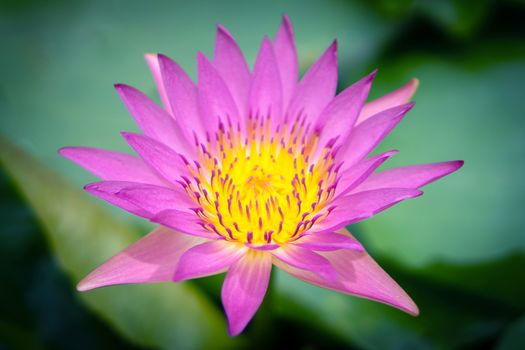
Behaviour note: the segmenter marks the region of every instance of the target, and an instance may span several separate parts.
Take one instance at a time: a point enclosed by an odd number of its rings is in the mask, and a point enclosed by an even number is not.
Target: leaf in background
[[[486,18],[495,2],[491,0],[443,0],[441,1],[429,1],[417,2],[416,9],[443,26],[448,32],[454,36],[462,38],[471,36],[480,26]]]
[[[496,348],[496,350],[521,350],[525,348],[525,317],[522,317],[508,328],[503,337]]]
[[[379,71],[373,93],[379,94],[413,77],[418,77],[421,83],[415,98],[416,106],[377,150],[399,149],[400,153],[386,163],[386,167],[459,159],[465,159],[465,165],[460,171],[423,189],[426,194],[416,200],[399,205],[357,226],[368,249],[379,255],[391,257],[408,266],[421,267],[435,262],[470,263],[495,259],[508,254],[525,251],[525,241],[522,234],[524,223],[522,204],[525,197],[525,187],[520,185],[525,177],[525,119],[523,115],[523,101],[522,84],[525,79],[525,47],[516,43],[513,47],[502,45],[472,51],[464,58],[434,58],[426,56],[408,56]]]
[[[496,2],[492,0],[451,0],[429,1],[399,0],[397,1],[385,0],[367,0],[362,2],[371,7],[376,11],[384,16],[393,18],[404,19],[421,15],[427,21],[429,20],[436,23],[452,36],[463,39],[471,37],[481,26],[495,6]]]
[[[44,226],[50,244],[63,268],[77,281],[83,277],[92,269],[140,237],[138,233],[129,226],[116,220],[102,210],[81,191],[70,187],[61,177],[4,139],[0,139],[0,160],[6,170],[10,174]],[[168,348],[200,349],[209,347],[220,348],[231,347],[235,342],[226,336],[225,323],[221,312],[195,288],[189,284],[166,284],[117,286],[80,294],[83,300],[100,315],[132,341],[145,346]]]
[[[279,271],[276,285],[278,289],[277,309],[281,316],[298,320],[304,319],[305,312],[317,315],[308,321],[363,349],[403,349],[407,348],[424,349],[477,348],[493,343],[509,323],[525,312],[525,307],[516,308],[514,304],[502,302],[497,295],[482,294],[453,284],[446,285],[427,276],[416,275],[401,269],[394,261],[382,261],[381,264],[392,276],[412,297],[422,312],[417,318],[385,305],[323,289],[306,283]],[[485,277],[489,283],[500,279],[497,269],[482,270],[482,266],[461,267],[449,266],[444,270],[456,274],[469,269],[480,278]],[[525,284],[523,278],[517,278],[515,288],[516,294],[525,295]],[[289,306],[293,303],[306,310],[302,312]],[[512,266],[514,271],[519,271],[519,266]],[[495,267],[502,265],[498,262]]]
[[[504,303],[509,306],[525,312],[525,274],[521,273],[525,265],[525,253],[517,253],[495,260],[485,261],[475,264],[451,264],[443,262],[432,264],[422,269],[411,272],[423,280],[431,280],[441,285],[471,293],[484,298],[491,299],[498,303]]]

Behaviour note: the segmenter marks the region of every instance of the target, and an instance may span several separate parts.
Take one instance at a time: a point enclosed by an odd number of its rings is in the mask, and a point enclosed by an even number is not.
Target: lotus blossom
[[[159,227],[97,268],[77,285],[80,291],[116,284],[173,281],[177,282],[226,272],[222,293],[222,301],[228,321],[229,335],[236,335],[243,331],[260,306],[268,286],[272,264],[300,279],[325,288],[385,303],[413,315],[419,314],[417,306],[398,284],[383,271],[345,227],[370,217],[404,200],[421,196],[420,188],[460,168],[462,161],[407,166],[376,172],[377,168],[397,151],[368,156],[375,147],[403,118],[413,105],[409,100],[417,88],[417,80],[412,80],[397,90],[365,104],[374,76],[373,72],[336,95],[337,77],[337,45],[334,41],[298,82],[298,61],[291,23],[285,15],[274,41],[264,37],[252,71],[232,36],[223,26],[218,26],[213,61],[197,53],[197,84],[179,66],[167,56],[147,54],[146,59],[158,88],[163,108],[135,88],[120,83],[115,86],[118,94],[143,133],[123,132],[123,136],[138,156],[90,147],[65,147],[59,152],[103,180],[84,187],[89,193],[127,211],[156,223]]]

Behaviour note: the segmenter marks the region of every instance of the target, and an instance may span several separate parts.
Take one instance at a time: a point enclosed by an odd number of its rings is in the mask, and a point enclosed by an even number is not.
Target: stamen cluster
[[[186,177],[180,182],[198,206],[192,208],[200,218],[200,224],[205,228],[229,240],[253,244],[281,244],[298,238],[320,220],[327,216],[332,209],[329,205],[337,185],[337,171],[339,167],[334,161],[334,152],[329,144],[318,149],[318,133],[312,130],[305,117],[298,117],[291,123],[286,121],[278,124],[272,131],[271,118],[251,114],[248,118],[248,127],[243,138],[240,126],[234,126],[230,121],[220,124],[213,138],[208,134],[206,145],[196,141],[198,160],[186,163],[194,177],[190,179]]]

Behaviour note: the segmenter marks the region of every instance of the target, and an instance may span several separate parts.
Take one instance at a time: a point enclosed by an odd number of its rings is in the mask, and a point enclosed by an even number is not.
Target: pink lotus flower
[[[97,268],[77,285],[80,291],[116,284],[179,281],[227,272],[222,289],[222,300],[228,320],[230,335],[237,335],[244,329],[260,305],[266,292],[273,264],[292,275],[319,286],[385,303],[416,316],[419,310],[410,297],[374,261],[355,238],[344,227],[372,216],[401,201],[422,195],[419,188],[458,169],[463,162],[455,161],[402,167],[379,172],[374,171],[396,151],[366,157],[414,105],[408,101],[417,88],[417,79],[385,96],[365,104],[375,71],[336,95],[337,77],[337,46],[335,41],[309,69],[299,82],[297,57],[291,24],[286,16],[274,40],[264,38],[252,72],[234,40],[224,27],[218,26],[213,62],[200,53],[197,57],[198,85],[176,63],[163,55],[145,55],[165,106],[160,107],[135,88],[118,83],[115,89],[144,134],[122,133],[139,157],[106,150],[84,147],[66,147],[59,152],[104,180],[84,187],[88,192],[132,213],[160,224],[158,228]]]

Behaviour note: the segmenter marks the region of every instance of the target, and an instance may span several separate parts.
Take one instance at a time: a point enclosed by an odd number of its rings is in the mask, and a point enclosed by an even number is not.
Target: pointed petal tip
[[[272,47],[271,45],[271,41],[267,35],[264,35],[262,42],[263,45],[269,45],[267,46]]]
[[[152,63],[158,58],[158,54],[156,53],[144,53],[144,58],[148,64],[151,63]]]
[[[160,66],[163,67],[167,65],[168,64],[174,64],[178,66],[177,62],[175,61],[167,55],[162,53],[158,53],[157,55],[159,63]]]
[[[415,78],[413,78],[404,86],[408,87],[406,88],[407,92],[406,102],[410,101],[410,99],[412,99],[419,87],[420,83],[419,79]]]
[[[285,14],[282,15],[282,23],[283,27],[287,29],[291,35],[292,33],[293,35],[293,28],[289,15],[285,13]]]
[[[399,150],[395,149],[392,150],[384,153],[381,158],[386,158],[391,157],[391,156],[396,154],[399,153]]]
[[[111,183],[111,181],[97,181],[99,182],[95,182],[87,184],[82,188],[87,192],[96,195],[102,193],[111,193],[115,194],[120,191],[118,190],[112,190],[105,186],[109,183]]]
[[[237,336],[245,329],[243,328],[237,327],[228,321],[227,332],[228,336],[233,337]]]
[[[356,84],[358,84],[362,86],[371,85],[377,74],[378,70],[377,68],[370,73],[358,81]],[[371,87],[366,87],[366,89],[369,89]]]
[[[114,88],[118,91],[124,88],[127,85],[120,83],[116,83],[112,85],[114,86]]]
[[[160,53],[156,54],[156,55],[159,61],[159,63],[160,65],[162,61],[170,60],[170,59],[167,55]]]
[[[367,76],[368,79],[366,80],[371,81],[374,79],[378,72],[378,69],[376,68]]]
[[[77,291],[82,292],[88,291],[97,288],[101,286],[96,284],[96,280],[95,280],[91,277],[89,277],[93,274],[91,273],[85,277],[77,283],[76,288]]]
[[[412,303],[411,308],[408,310],[407,311],[409,314],[415,317],[419,316],[420,312],[420,311],[417,305],[413,302]]]
[[[461,168],[464,164],[464,160],[458,160],[450,162],[455,165],[455,169],[453,170],[457,170]]]
[[[69,146],[65,146],[67,147],[62,147],[57,150],[57,153],[61,156],[65,158],[69,159],[70,153],[77,147]]]
[[[144,135],[126,131],[121,131],[120,133],[121,135],[128,144],[133,148],[133,144],[138,141],[137,140],[137,139],[143,136],[145,136]]]
[[[211,69],[212,65],[212,64],[206,55],[200,51],[198,51],[196,55],[197,63],[197,81],[199,78],[199,73],[200,71],[202,75],[202,69]]]
[[[333,55],[337,57],[338,43],[337,39],[334,39],[333,41],[326,51],[328,53]]]
[[[83,186],[83,189],[88,192],[89,192],[94,189],[96,188],[97,183],[89,183],[91,184],[87,184]]]
[[[208,59],[206,55],[202,52],[201,51],[197,51],[196,56],[197,56],[197,60],[201,60],[208,61]]]
[[[338,42],[335,38],[332,42],[323,53],[320,57],[319,60],[319,61],[323,60],[332,59],[337,59]]]
[[[406,292],[401,289],[402,293],[400,299],[386,301],[388,300],[369,298],[368,296],[364,296],[364,298],[369,299],[374,301],[378,301],[387,305],[395,308],[410,315],[415,317],[419,316],[420,312],[418,307],[412,299]]]
[[[101,182],[97,182],[86,184],[83,188],[86,192],[94,194],[100,190],[100,185],[103,181]]]
[[[409,102],[416,92],[418,88],[420,83],[419,79],[415,78],[411,78],[402,88],[400,88],[405,90],[406,98],[404,102]]]
[[[458,170],[463,167],[464,163],[464,160],[452,160],[454,161],[449,161],[441,163],[441,164],[446,165],[449,167],[447,171],[443,173],[443,175],[439,177],[442,177],[448,175]]]
[[[407,111],[411,109],[415,106],[415,102],[414,101],[410,101],[412,102],[409,102],[404,105],[406,110],[407,110]]]
[[[159,66],[161,70],[161,71],[165,71],[169,65],[174,65],[178,66],[178,64],[168,56],[164,54],[160,53],[158,53],[157,56]]]
[[[177,269],[173,276],[172,281],[177,283],[182,282],[185,280],[185,277],[182,273],[181,275],[180,269]]]
[[[82,292],[87,291],[91,289],[88,283],[84,280],[81,280],[76,286],[76,290],[80,292]]]
[[[402,301],[392,302],[386,302],[386,304],[394,307],[410,315],[415,317],[419,316],[420,312],[419,308],[409,295],[405,292],[404,291],[404,296],[402,297]]]
[[[397,112],[393,119],[401,119],[415,106],[415,102],[409,102],[404,104],[403,104],[396,107],[392,107],[391,110],[396,110]]]
[[[229,39],[233,39],[233,38],[229,30],[223,25],[219,23],[219,24],[216,25],[217,33],[217,35],[223,35],[227,37]]]
[[[140,93],[137,89],[129,85],[122,83],[117,83],[113,84],[114,88],[119,95],[122,100],[126,105],[126,98],[129,93]]]
[[[123,83],[116,83],[112,85],[114,86],[114,88],[118,90],[134,90],[138,91],[137,89],[127,84]]]
[[[139,136],[141,136],[141,134],[138,134],[133,132],[125,131],[121,131],[120,134],[126,141],[129,141]]]

